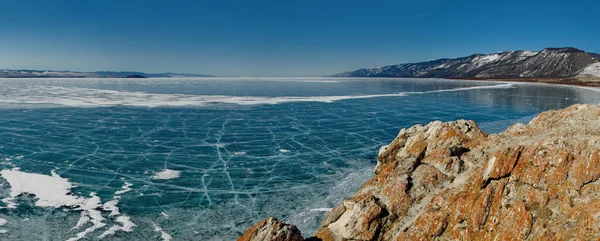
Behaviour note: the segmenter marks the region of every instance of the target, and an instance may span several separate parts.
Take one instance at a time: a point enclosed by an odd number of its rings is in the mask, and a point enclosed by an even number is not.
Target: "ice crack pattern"
[[[598,103],[598,93],[592,90],[550,86],[542,86],[438,80],[364,79],[191,79],[105,80],[101,79],[37,80],[0,80],[0,200],[0,206],[13,208],[0,208],[0,240],[73,240],[78,239],[131,240],[232,240],[256,221],[271,215],[298,224],[303,232],[313,232],[330,208],[359,188],[371,175],[378,148],[395,137],[400,128],[436,120],[474,119],[488,132],[498,131],[517,121],[526,122],[539,112],[578,103]],[[231,96],[241,99],[268,99],[272,102],[249,105],[229,102]],[[206,97],[227,96],[228,101],[194,102]],[[19,177],[42,178],[44,182],[27,182]],[[54,183],[53,188],[35,189],[36,185]],[[61,105],[75,100],[91,105]],[[174,105],[183,99],[192,100],[190,105]],[[290,101],[290,96],[312,101]],[[36,104],[23,100],[35,96]],[[345,96],[334,101],[313,101],[330,99]],[[115,102],[105,106],[107,98]]]

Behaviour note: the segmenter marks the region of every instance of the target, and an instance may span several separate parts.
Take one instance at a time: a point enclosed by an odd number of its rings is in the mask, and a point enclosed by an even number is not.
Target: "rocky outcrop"
[[[591,65],[600,61],[598,54],[586,52],[575,48],[547,48],[537,52],[523,50],[502,52],[489,54],[474,54],[466,57],[451,59],[439,59],[416,63],[410,63],[386,66],[378,68],[368,68],[332,75],[336,77],[395,77],[418,78],[481,78],[485,79],[510,78],[552,78],[573,77],[578,75]],[[594,76],[595,71],[586,73]]]
[[[575,105],[563,110],[544,112],[526,125],[517,123],[501,133],[488,136],[471,121],[434,122],[401,130],[396,139],[379,150],[378,163],[375,169],[376,176],[364,184],[354,197],[345,200],[330,212],[311,240],[549,240],[597,240],[600,236],[600,144],[600,106]],[[257,227],[273,221],[268,218],[247,231],[242,238],[257,233]],[[260,236],[265,240],[289,240],[278,239],[279,232],[270,231],[274,236]]]
[[[301,234],[297,227],[283,223],[274,218],[268,218],[263,220],[256,224],[246,231],[247,232],[236,240],[241,241],[263,241],[267,240],[278,241],[303,241]]]

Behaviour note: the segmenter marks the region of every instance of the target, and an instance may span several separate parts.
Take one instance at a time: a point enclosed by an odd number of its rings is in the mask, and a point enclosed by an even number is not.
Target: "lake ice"
[[[297,224],[303,233],[312,233],[332,207],[358,189],[372,174],[378,148],[392,140],[401,128],[438,120],[473,119],[486,133],[498,132],[517,122],[526,122],[542,111],[561,108],[577,103],[600,103],[600,94],[592,89],[546,85],[429,79],[293,78],[194,78],[180,79],[0,79],[0,240],[75,240],[79,239],[130,240],[233,240],[255,222],[271,215]]]

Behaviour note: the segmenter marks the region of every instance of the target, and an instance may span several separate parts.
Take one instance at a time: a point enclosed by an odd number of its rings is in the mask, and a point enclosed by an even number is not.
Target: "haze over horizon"
[[[580,1],[566,5],[560,1],[506,1],[495,3],[476,1],[422,1],[418,2],[392,1],[309,1],[295,2],[265,0],[261,1],[169,1],[109,1],[98,2],[64,1],[53,2],[39,1],[4,2],[0,12],[0,27],[3,31],[0,40],[0,69],[26,69],[88,71],[137,71],[151,73],[172,72],[233,76],[322,76],[360,68],[465,56],[475,53],[487,53],[518,49],[540,50],[546,47],[574,47],[593,52],[599,52],[600,20],[596,11],[600,6],[597,1]]]

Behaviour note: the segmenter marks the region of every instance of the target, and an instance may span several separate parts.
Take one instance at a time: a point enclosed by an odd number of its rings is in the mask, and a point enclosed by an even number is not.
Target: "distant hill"
[[[125,78],[147,78],[147,77],[140,75],[136,75],[138,74],[134,75],[129,75]]]
[[[174,73],[166,72],[168,73],[152,73],[154,74],[140,72],[126,71],[119,72],[111,71],[82,72],[68,71],[40,70],[16,70],[0,69],[0,78],[125,78],[128,76],[162,77],[168,78],[171,77],[215,77],[211,75],[196,74]]]
[[[425,78],[480,78],[484,79],[503,78],[527,78],[550,77],[573,77],[577,76],[600,77],[600,54],[586,52],[575,48],[547,48],[537,52],[524,50],[508,51],[490,54],[474,54],[466,57],[451,59],[440,59],[423,62],[393,65],[377,68],[368,68],[332,75],[336,77],[402,77]]]

